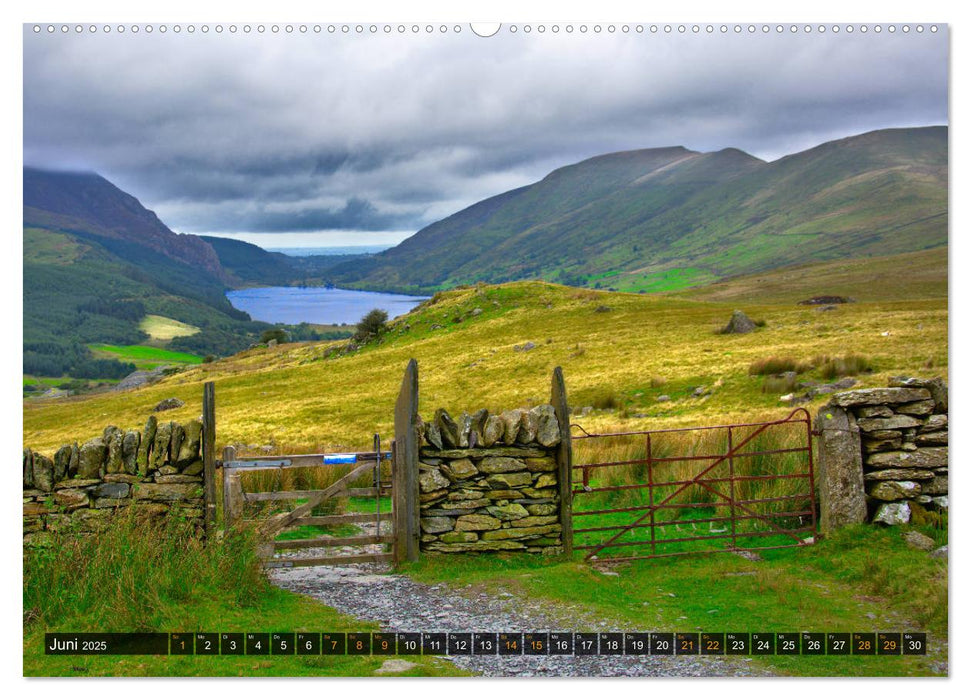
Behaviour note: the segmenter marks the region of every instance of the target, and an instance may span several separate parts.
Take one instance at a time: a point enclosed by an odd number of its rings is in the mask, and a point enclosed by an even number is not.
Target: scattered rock
[[[948,544],[938,548],[931,552],[930,554],[931,558],[948,560]]]
[[[525,343],[520,345],[514,345],[513,350],[517,352],[526,352],[532,350],[537,346],[531,340]]]
[[[162,400],[162,401],[157,404],[153,410],[153,412],[160,412],[179,408],[185,405],[185,402],[177,398],[173,397]]]
[[[735,310],[732,315],[730,320],[727,325],[723,328],[722,333],[727,334],[742,334],[751,332],[756,329],[756,324],[743,312],[739,310]]]
[[[402,673],[418,666],[417,664],[401,659],[387,659],[382,665],[382,666],[374,671],[375,674],[391,674]]]
[[[932,551],[935,547],[935,543],[933,539],[923,534],[916,531],[909,531],[904,534],[904,539],[910,547],[924,551]]]
[[[905,502],[899,502],[895,503],[885,503],[879,507],[872,521],[882,523],[890,526],[905,524],[910,521],[911,513],[911,509],[909,504]]]

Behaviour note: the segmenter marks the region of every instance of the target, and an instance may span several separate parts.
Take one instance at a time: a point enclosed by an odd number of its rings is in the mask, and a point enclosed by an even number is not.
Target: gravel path
[[[392,632],[471,632],[618,631],[624,628],[609,620],[599,619],[577,609],[559,610],[533,603],[525,604],[510,592],[492,596],[471,586],[458,589],[443,584],[427,585],[388,571],[383,565],[362,564],[339,567],[310,567],[270,570],[271,580],[283,589],[310,596],[339,611],[362,619],[379,621],[384,630]],[[737,676],[762,675],[751,669],[746,657],[709,657],[619,656],[600,655],[594,656],[452,656],[448,659],[456,666],[487,676],[595,676]]]

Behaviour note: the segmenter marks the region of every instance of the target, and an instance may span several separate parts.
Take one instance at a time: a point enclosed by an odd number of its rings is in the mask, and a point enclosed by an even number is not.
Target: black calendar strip
[[[871,655],[926,655],[927,634],[911,632],[762,632],[754,633],[722,632],[592,632],[355,632],[194,633],[45,633],[45,655],[183,655],[206,656],[393,655],[478,656],[531,655],[749,655],[808,655],[831,656]]]

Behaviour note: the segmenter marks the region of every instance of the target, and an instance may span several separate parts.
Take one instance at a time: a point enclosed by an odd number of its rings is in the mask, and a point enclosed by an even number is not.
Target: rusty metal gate
[[[573,489],[574,549],[586,551],[588,560],[621,561],[691,554],[795,547],[813,543],[816,533],[811,419],[807,409],[799,408],[777,421],[643,431],[593,434],[576,425],[571,426],[574,456]]]

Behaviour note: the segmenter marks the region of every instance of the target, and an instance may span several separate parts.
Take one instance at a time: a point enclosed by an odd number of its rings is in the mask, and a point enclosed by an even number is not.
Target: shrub
[[[388,315],[386,311],[379,309],[373,309],[363,316],[356,326],[356,331],[353,337],[354,341],[359,343],[366,342],[369,338],[378,336],[385,330],[387,326]]]
[[[653,388],[660,388],[666,384],[666,379],[662,377],[658,376],[653,376],[650,381],[650,386]]]
[[[616,409],[621,405],[621,401],[614,390],[607,388],[601,388],[594,393],[588,404],[598,409]]]
[[[279,343],[285,343],[289,341],[290,337],[289,333],[286,330],[279,328],[263,331],[260,337],[260,343],[267,343],[273,339]]]

